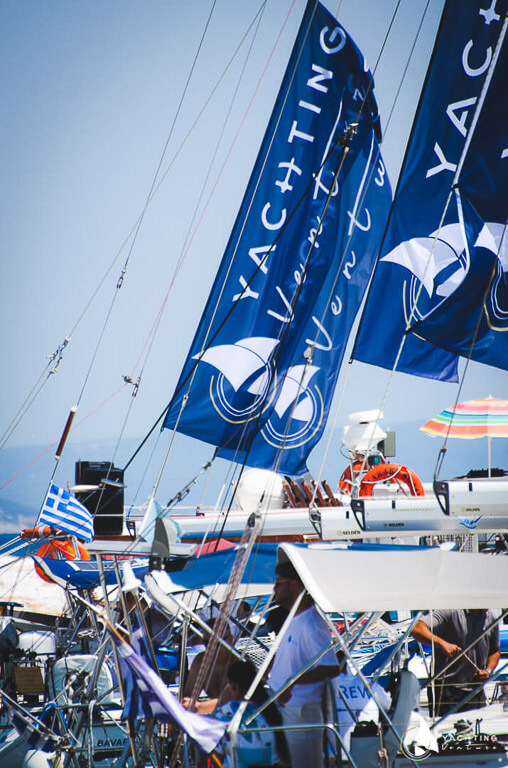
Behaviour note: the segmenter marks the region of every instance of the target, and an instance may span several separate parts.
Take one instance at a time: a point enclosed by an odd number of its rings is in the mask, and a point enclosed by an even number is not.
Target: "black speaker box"
[[[94,528],[96,536],[120,535],[123,531],[124,505],[123,470],[115,467],[111,462],[101,462],[77,461],[75,467],[75,479],[76,485],[96,485],[100,487],[96,490],[76,493],[77,498],[84,504],[94,517]]]

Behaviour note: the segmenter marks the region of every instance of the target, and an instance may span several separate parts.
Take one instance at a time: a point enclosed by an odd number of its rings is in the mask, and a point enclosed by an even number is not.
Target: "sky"
[[[0,479],[0,498],[22,498],[27,486],[53,471],[52,444],[58,441],[71,406],[80,403],[64,458],[67,473],[76,459],[111,459],[122,466],[170,399],[214,277],[259,147],[304,9],[304,0],[270,0],[256,21],[257,4],[249,0],[219,0],[214,7],[203,43],[196,57],[212,2],[100,0],[5,0],[0,5],[0,49],[2,110],[0,137],[2,200],[1,222],[0,305],[2,368]],[[353,36],[375,73],[375,92],[384,125],[383,157],[394,187],[444,1],[430,0],[416,43],[415,37],[427,0],[403,1],[381,52],[397,4],[395,0],[346,0],[325,4]],[[352,411],[383,407],[385,427],[411,426],[416,436],[405,443],[409,455],[398,457],[409,465],[425,453],[424,471],[430,476],[439,445],[416,428],[457,399],[457,386],[395,375],[387,394],[388,372],[354,362],[337,419],[339,429]],[[170,496],[199,469],[200,460],[212,450],[180,437],[173,446],[181,455],[170,459],[163,494]],[[459,398],[507,395],[507,374],[493,368],[471,364]],[[156,461],[170,437],[167,433],[158,439],[154,456],[145,456],[136,468],[135,489],[142,474],[148,485],[157,473]],[[508,457],[507,440],[493,445],[493,464],[503,465]],[[31,480],[34,465],[11,482],[11,477],[42,454],[44,471]],[[66,342],[56,373],[48,375],[49,356]],[[340,474],[344,462],[335,446],[329,472]],[[484,441],[474,441],[471,466],[485,453]],[[144,210],[160,162],[160,182],[149,206]],[[55,477],[62,485],[69,479],[63,463]],[[124,375],[135,381],[142,374],[136,398]],[[321,464],[322,448],[311,458],[311,468]],[[404,82],[400,78],[414,43],[414,49]],[[18,420],[17,413],[33,395],[33,402]],[[131,237],[144,214],[135,242]],[[121,288],[116,287],[128,258]],[[16,467],[13,450],[23,459]]]

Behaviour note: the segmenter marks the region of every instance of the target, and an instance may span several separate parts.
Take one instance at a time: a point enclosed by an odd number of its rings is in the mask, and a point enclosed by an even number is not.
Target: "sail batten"
[[[277,468],[290,475],[306,471],[306,457],[322,433],[347,338],[373,265],[391,199],[391,190],[378,148],[379,118],[372,90],[372,77],[357,46],[327,10],[314,0],[307,6],[287,70],[248,187],[206,307],[163,425],[219,446],[219,455],[265,468]]]

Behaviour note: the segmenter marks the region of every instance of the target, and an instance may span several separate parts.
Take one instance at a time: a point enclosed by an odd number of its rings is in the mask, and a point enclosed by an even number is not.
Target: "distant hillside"
[[[32,526],[37,517],[38,511],[38,507],[29,507],[7,499],[0,499],[0,511],[1,533],[18,533],[23,528]]]
[[[42,504],[55,464],[54,453],[43,446],[24,446],[3,449],[0,453],[0,509],[2,513],[1,519],[16,520],[18,514],[29,517],[31,522],[36,516]],[[157,497],[163,505],[174,496],[199,472],[200,468],[213,454],[212,447],[178,435],[175,444],[175,455],[167,463]],[[168,441],[157,444],[157,436],[144,448],[125,472],[125,504],[143,505],[152,490]],[[54,479],[55,483],[65,487],[75,481],[75,463],[80,460],[89,461],[111,461],[116,449],[116,441],[109,440],[67,444]],[[117,467],[123,468],[141,443],[141,439],[127,439],[122,442],[122,449],[118,451],[114,462]],[[208,483],[209,503],[215,504],[222,480],[218,479]],[[194,489],[195,500],[188,503],[198,503],[202,489]]]

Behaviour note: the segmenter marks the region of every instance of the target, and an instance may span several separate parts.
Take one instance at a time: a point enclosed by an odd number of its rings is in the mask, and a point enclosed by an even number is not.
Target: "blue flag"
[[[120,654],[120,661],[125,687],[125,701],[124,708],[122,712],[122,718],[128,719],[134,721],[139,717],[154,717],[155,715],[148,696],[141,696],[140,689],[137,683],[135,674]],[[151,655],[148,642],[140,625],[135,614],[131,616],[132,633],[131,634],[131,646],[138,656],[142,659],[152,668]]]
[[[115,638],[122,671],[127,680],[126,701],[123,716],[134,718],[141,715],[176,724],[206,753],[213,751],[224,733],[227,725],[211,717],[200,715],[186,710],[174,694],[172,694],[148,661],[146,641],[142,637],[141,630],[137,629],[133,634],[133,644],[137,645],[138,651],[132,646]]]
[[[506,10],[506,0],[502,0],[486,8],[482,0],[447,0],[395,196],[392,212],[353,352],[354,359],[389,368],[393,366],[405,330],[417,323],[452,293],[465,277],[468,267],[468,245],[461,217],[460,202],[452,191],[460,159],[464,152]],[[397,369],[413,374],[449,381],[457,381],[456,358],[422,339],[418,328],[407,336]],[[467,173],[483,177],[481,196],[490,194],[484,183],[486,179],[479,156]],[[498,128],[507,122],[495,117],[494,122]],[[499,109],[505,99],[501,91],[498,95]],[[459,351],[450,344],[449,349]]]
[[[479,105],[476,123],[471,133],[469,146],[459,173],[455,193],[459,202],[467,247],[465,252],[464,277],[453,292],[416,327],[416,332],[432,343],[463,356],[504,369],[508,369],[508,236],[507,228],[508,196],[508,101],[506,97],[506,74],[508,70],[508,48],[505,22],[497,49],[493,54],[489,72],[490,76],[484,99]],[[502,19],[498,17],[496,27],[499,33]]]
[[[37,717],[20,707],[14,702],[8,699],[4,694],[0,693],[1,698],[7,709],[8,715],[13,727],[22,739],[28,744],[31,749],[47,752],[53,752],[62,739],[46,725],[45,721],[54,710],[56,705],[52,702],[46,705]]]
[[[69,534],[73,535],[82,540],[88,542],[92,540],[94,535],[94,528],[92,515],[86,507],[82,504],[68,491],[51,483],[39,520],[39,525],[48,525]]]
[[[222,457],[291,474],[305,473],[307,455],[322,435],[349,332],[370,275],[391,200],[391,191],[379,151],[379,119],[372,91],[372,77],[357,46],[329,12],[317,2],[309,2],[246,193],[206,307],[163,425],[218,446]]]

